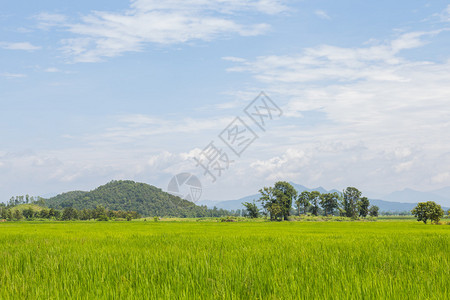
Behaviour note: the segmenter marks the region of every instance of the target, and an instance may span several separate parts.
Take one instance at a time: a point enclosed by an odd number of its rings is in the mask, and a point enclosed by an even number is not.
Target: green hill
[[[51,198],[45,199],[45,203],[49,208],[62,209],[66,207],[72,207],[79,210],[84,209],[94,209],[96,206],[101,205],[108,209],[112,210],[135,211],[144,216],[164,216],[187,217],[198,217],[207,216],[209,211],[206,207],[198,206],[191,202],[165,192],[158,188],[147,184],[127,180],[125,181],[112,181],[109,183],[89,192],[75,191],[61,194]]]

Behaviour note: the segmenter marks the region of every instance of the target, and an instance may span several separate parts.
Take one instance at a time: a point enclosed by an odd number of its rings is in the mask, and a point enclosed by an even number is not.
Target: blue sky
[[[191,172],[198,175],[204,187],[203,199],[225,200],[255,193],[259,188],[279,180],[289,180],[312,187],[340,188],[356,186],[369,195],[385,194],[408,187],[420,190],[430,190],[450,185],[450,107],[450,6],[447,1],[288,1],[269,0],[249,1],[222,0],[119,1],[10,1],[2,4],[0,15],[0,191],[0,202],[18,194],[45,195],[76,189],[88,190],[114,179],[132,179],[165,188],[171,177],[179,172]],[[226,150],[217,136],[261,91],[265,91],[283,110],[283,116],[269,124],[266,132],[258,132],[259,138],[239,157],[229,157],[234,161],[215,183],[210,182],[192,160],[213,140]]]

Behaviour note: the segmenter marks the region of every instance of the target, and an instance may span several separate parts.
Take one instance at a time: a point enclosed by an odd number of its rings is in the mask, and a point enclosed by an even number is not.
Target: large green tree
[[[18,221],[22,219],[23,218],[23,214],[22,214],[21,210],[17,209],[15,209],[13,214],[12,217],[14,220]]]
[[[379,207],[377,206],[372,205],[371,207],[370,205],[369,214],[372,217],[378,217],[379,211]]]
[[[324,193],[320,195],[320,205],[322,206],[325,215],[332,215],[334,211],[338,206],[339,193]]]
[[[265,187],[259,191],[261,193],[261,197],[258,201],[262,202],[263,207],[270,215],[270,220],[278,220],[282,219],[287,220],[294,200],[297,196],[297,192],[292,185],[287,182],[280,181],[275,183],[274,187]]]
[[[428,220],[430,220],[435,223],[438,223],[441,217],[443,216],[444,212],[440,205],[439,205],[432,201],[427,201],[429,202],[424,202],[418,203],[416,207],[411,211],[414,216],[417,217],[417,221],[422,221],[426,224]]]
[[[316,216],[318,216],[319,212],[320,193],[321,192],[316,191],[312,191],[311,193],[310,191],[310,199],[312,214]]]
[[[283,181],[278,181],[280,182],[276,182],[274,186],[275,194],[277,198],[277,202],[281,207],[284,220],[288,220],[292,206],[293,202],[296,198],[297,196],[297,192],[293,186],[287,182]]]
[[[283,219],[283,206],[276,202],[274,203],[272,203],[268,209],[269,212],[271,217],[271,220],[282,221]]]
[[[259,209],[254,201],[252,203],[248,202],[244,202],[243,205],[246,208],[248,216],[251,218],[258,218],[259,214]]]
[[[8,217],[8,209],[5,207],[0,207],[0,219],[7,219]]]
[[[24,217],[28,220],[33,218],[34,214],[34,212],[33,208],[29,207],[29,208],[24,209],[22,213]]]
[[[309,206],[310,206],[310,192],[308,191],[303,191],[297,198],[295,202],[298,208],[298,213],[300,217],[300,208],[303,208],[303,213],[306,214]]]
[[[342,200],[342,206],[344,213],[346,217],[357,218],[358,214],[358,203],[360,199],[361,195],[361,193],[357,188],[353,187],[348,187],[343,191]]]
[[[271,207],[276,201],[276,197],[274,189],[271,187],[263,187],[265,188],[258,190],[261,195],[261,197],[257,200],[261,202],[264,211],[262,212],[266,215],[269,214],[272,220],[274,216],[271,212]]]
[[[367,217],[368,213],[369,215],[369,210],[370,202],[368,198],[366,197],[361,197],[358,203],[359,216],[362,217]]]

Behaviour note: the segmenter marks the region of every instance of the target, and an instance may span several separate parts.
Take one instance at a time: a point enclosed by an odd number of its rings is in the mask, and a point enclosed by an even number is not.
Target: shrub
[[[107,216],[105,215],[99,215],[97,219],[97,221],[108,221],[109,220]]]

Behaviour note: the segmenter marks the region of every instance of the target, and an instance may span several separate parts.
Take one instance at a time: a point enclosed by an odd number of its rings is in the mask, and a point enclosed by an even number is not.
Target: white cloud
[[[17,73],[11,73],[5,72],[7,73],[0,73],[0,77],[3,77],[11,79],[18,78],[23,78],[27,76],[28,75]]]
[[[33,51],[41,49],[41,47],[39,46],[35,46],[28,42],[0,42],[0,48],[6,49],[9,50],[18,50],[29,51]]]
[[[172,0],[165,1],[144,0],[133,0],[131,7],[144,12],[159,10],[184,11],[209,11],[230,14],[241,11],[255,11],[267,14],[277,14],[286,11],[287,7],[281,1],[275,0],[248,0],[244,1],[238,0]]]
[[[446,22],[450,22],[450,5],[448,5],[438,16],[440,17],[441,21]]]
[[[47,30],[53,27],[57,26],[61,26],[65,24],[68,20],[66,16],[61,14],[58,14],[43,12],[34,16],[34,17],[38,22],[38,28],[45,30]]]
[[[439,174],[438,174],[432,177],[432,181],[439,184],[442,183],[446,183],[450,181],[450,172],[444,172]]]
[[[414,161],[406,161],[408,162],[403,162],[396,165],[395,167],[395,171],[398,173],[400,173],[411,170],[412,166],[413,168]]]
[[[194,163],[188,159],[198,150],[176,153],[167,151],[153,152],[140,149],[110,149],[99,147],[83,147],[39,152],[26,151],[21,153],[0,153],[0,167],[2,171],[0,175],[0,180],[4,186],[8,186],[9,195],[1,194],[2,201],[15,194],[21,194],[40,195],[50,193],[59,193],[71,190],[89,190],[114,179],[129,179],[148,183],[162,187],[166,186],[172,176],[182,171],[186,171],[195,167]],[[26,190],[23,190],[23,182],[27,182]],[[20,178],[24,180],[19,183],[15,178]]]
[[[266,160],[257,160],[250,165],[252,169],[256,172],[258,176],[264,177],[268,180],[274,181],[279,180],[283,178],[292,178],[298,176],[302,169],[306,167],[309,163],[311,159],[303,150],[292,148],[288,148],[285,153],[280,156],[276,156]]]
[[[315,13],[318,17],[323,19],[330,20],[331,20],[331,18],[325,11],[321,10],[316,10]]]
[[[404,77],[397,75],[397,66],[403,63],[403,59],[398,54],[403,50],[420,47],[427,43],[423,38],[436,35],[444,30],[439,31],[406,33],[391,41],[381,44],[368,47],[356,48],[345,48],[328,45],[324,45],[313,48],[307,48],[301,54],[285,56],[272,55],[259,57],[253,62],[238,60],[241,58],[233,58],[233,62],[241,62],[241,64],[227,70],[241,72],[251,72],[255,74],[256,78],[264,82],[273,82],[298,83],[325,80],[351,81],[360,79],[382,81],[406,81]]]
[[[221,59],[233,62],[245,62],[245,59],[237,57],[233,57],[229,56],[230,57],[224,57]]]
[[[442,155],[449,152],[450,112],[448,104],[450,97],[450,60],[437,62],[406,59],[402,54],[404,50],[421,47],[430,42],[438,34],[448,34],[444,30],[405,33],[392,40],[363,47],[347,48],[325,45],[304,49],[300,54],[263,56],[252,60],[233,59],[235,66],[230,71],[252,73],[257,81],[272,98],[287,103],[283,108],[292,128],[286,132],[279,130],[279,136],[289,142],[284,149],[295,147],[311,159],[307,165],[286,156],[275,156],[268,160],[259,161],[253,165],[258,171],[269,170],[268,174],[282,174],[282,170],[294,174],[305,182],[313,185],[322,182],[330,182],[341,177],[348,185],[353,184],[364,189],[395,189],[407,186],[433,188],[442,176],[433,178],[436,174],[447,173],[450,157]],[[299,124],[305,111],[319,111],[325,114],[325,121],[307,129]],[[291,166],[297,166],[297,174]],[[318,182],[310,181],[316,177]],[[347,147],[353,144],[358,147]]]
[[[51,68],[47,68],[43,71],[50,73],[57,73],[62,71],[60,70],[59,69],[54,67],[53,67],[49,67]]]
[[[270,26],[264,23],[249,24],[239,16],[239,12],[246,11],[268,14],[275,14],[286,10],[286,6],[275,0],[243,1],[231,0],[196,0],[186,1],[176,0],[168,1],[136,0],[131,2],[130,8],[126,11],[118,13],[116,12],[96,11],[81,18],[81,22],[76,23],[70,22],[63,16],[44,13],[37,16],[40,28],[49,28],[53,26],[60,26],[75,36],[62,39],[63,46],[62,50],[75,62],[97,62],[105,58],[118,56],[128,52],[138,52],[143,50],[148,43],[153,43],[167,45],[199,40],[206,41],[229,35],[252,36],[259,35],[267,32]]]

